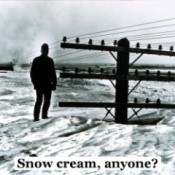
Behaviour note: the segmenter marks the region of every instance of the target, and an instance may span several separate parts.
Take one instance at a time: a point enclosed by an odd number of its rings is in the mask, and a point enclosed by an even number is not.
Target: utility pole
[[[123,52],[119,51],[118,50],[117,58],[118,56],[116,67],[117,71],[116,78],[116,94],[115,99],[116,103],[121,104],[122,105],[115,108],[115,122],[118,123],[127,123],[127,112],[128,94],[128,83],[129,65],[129,42],[126,37],[123,39],[119,40],[118,45],[120,47],[126,48],[125,49]],[[122,78],[117,78],[120,77]]]
[[[72,107],[95,108],[105,108],[107,111],[105,118],[109,114],[114,118],[116,123],[127,124],[130,119],[134,116],[138,116],[138,112],[144,108],[165,109],[175,109],[175,104],[171,104],[163,103],[158,99],[154,102],[148,99],[144,102],[139,102],[136,97],[133,102],[128,102],[128,97],[142,81],[170,81],[175,82],[175,73],[167,72],[169,73],[161,73],[158,70],[157,74],[146,71],[144,75],[143,71],[141,74],[138,70],[135,70],[135,73],[129,73],[129,69],[143,54],[175,57],[175,52],[173,52],[173,46],[171,46],[169,51],[162,50],[161,44],[158,49],[151,49],[151,45],[148,44],[147,48],[140,48],[140,44],[138,42],[135,48],[130,48],[130,43],[126,37],[118,41],[118,46],[114,45],[115,46],[106,46],[103,41],[100,45],[96,45],[92,44],[92,40],[90,39],[88,44],[82,44],[78,42],[74,43],[67,43],[64,38],[61,44],[61,48],[77,49],[88,50],[105,51],[110,53],[116,62],[116,69],[115,73],[110,74],[78,73],[64,73],[66,72],[60,73],[60,77],[63,78],[100,79],[110,80],[115,89],[115,102],[111,103],[107,102],[59,102],[59,107]],[[133,80],[138,81],[134,87],[130,91],[128,90],[129,80]],[[130,53],[141,54],[131,63],[129,62],[130,58],[129,57]],[[128,117],[128,108],[132,108],[134,114]],[[117,57],[112,53],[117,51]],[[114,108],[114,114],[110,111]],[[79,38],[75,40],[79,42]],[[116,84],[112,81],[115,80]]]

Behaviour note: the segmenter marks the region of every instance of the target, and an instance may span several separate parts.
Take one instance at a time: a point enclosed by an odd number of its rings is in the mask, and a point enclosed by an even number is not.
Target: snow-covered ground
[[[105,156],[112,157],[127,157],[132,156],[147,157],[160,157],[162,162],[162,167],[161,171],[131,171],[130,174],[148,175],[150,174],[171,175],[175,174],[175,110],[143,110],[142,114],[147,113],[149,117],[162,116],[165,118],[156,125],[127,125],[117,124],[113,122],[111,117],[107,117],[112,121],[102,121],[106,112],[104,109],[99,109],[61,108],[57,105],[59,101],[88,101],[113,102],[115,92],[112,86],[108,81],[86,80],[80,80],[62,79],[58,78],[58,83],[57,90],[53,92],[52,101],[49,113],[50,119],[37,122],[33,122],[33,108],[35,101],[35,92],[30,81],[29,70],[18,70],[12,72],[0,74],[0,175],[16,175],[20,174],[24,175],[45,174],[72,174],[68,171],[20,171],[14,170],[14,158],[17,156],[28,156],[34,152],[37,156],[52,157],[64,157],[68,156],[83,157],[90,157],[88,156],[99,157]],[[160,97],[164,102],[175,103],[175,83],[147,82],[142,82],[139,87],[135,90],[129,98],[130,100],[136,97],[141,101],[145,101],[146,97],[155,100]],[[78,174],[127,174],[121,171],[114,171],[96,172],[89,170],[80,170]],[[137,82],[130,82],[130,89]]]

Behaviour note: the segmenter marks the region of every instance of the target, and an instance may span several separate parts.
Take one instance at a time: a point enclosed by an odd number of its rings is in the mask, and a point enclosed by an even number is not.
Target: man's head
[[[48,44],[44,43],[43,45],[42,43],[41,50],[42,55],[46,55],[47,56],[49,52],[49,48]]]

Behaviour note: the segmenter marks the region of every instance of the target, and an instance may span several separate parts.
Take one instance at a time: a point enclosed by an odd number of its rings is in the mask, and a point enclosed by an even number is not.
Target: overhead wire
[[[145,28],[139,29],[126,31],[115,33],[111,33],[103,35],[99,35],[101,36],[105,36],[113,34],[119,34],[127,32],[137,31],[142,30],[151,29],[159,27],[159,28],[162,27],[160,28],[170,26],[174,26],[175,24],[170,24],[168,25],[160,26]],[[156,23],[164,21],[169,21],[167,20],[158,20],[160,21],[146,23],[142,24],[135,25],[131,26],[127,26],[129,27],[133,27],[143,25],[149,24]],[[120,28],[113,29],[109,30],[106,30],[105,32],[108,31],[114,31],[112,30],[127,28],[128,27],[122,27]],[[50,45],[55,44],[59,42],[61,41],[57,41],[55,42]],[[102,32],[96,32],[92,34],[99,33],[104,32],[104,31],[100,31]],[[168,19],[170,20],[174,20],[175,18],[171,18],[173,19]],[[96,37],[100,37],[98,36],[93,36]],[[86,33],[84,36],[87,35]],[[81,34],[80,36],[82,36]]]
[[[127,35],[124,37],[130,38],[134,38],[141,37],[139,38],[143,37],[158,36],[166,35],[175,34],[175,31],[174,30],[170,30],[168,31],[158,32],[154,33],[156,32],[152,33],[147,33],[135,35]],[[113,41],[114,39],[115,38],[106,38],[105,41],[109,41],[109,40]],[[115,39],[117,40],[121,38],[121,36],[116,38]],[[97,40],[95,41],[99,41],[101,40]]]
[[[92,54],[84,54],[84,55],[79,55],[79,56],[76,56],[76,57],[74,56],[74,57],[69,57],[69,59],[77,59],[77,58],[88,58],[88,57],[97,56],[99,55],[105,54],[101,52],[97,52]],[[105,53],[106,53],[106,52]]]
[[[38,50],[34,50],[34,51],[26,53],[26,54],[20,57],[13,58],[15,59],[22,60],[33,56],[37,53],[35,52],[38,52]],[[52,49],[58,46],[56,44],[62,41],[60,40],[61,41],[56,41],[50,44],[50,49]]]
[[[175,18],[171,18],[167,19],[160,20],[149,22],[139,24],[126,26],[122,27],[116,28],[105,30],[103,30],[96,32],[89,33],[83,34],[76,36],[71,36],[67,38],[69,38],[80,37],[92,35],[101,33],[110,32],[116,30],[121,30],[122,29],[136,27],[146,25],[157,23],[169,21],[175,20]]]
[[[164,36],[160,37],[153,37],[143,38],[139,38],[135,39],[137,38],[130,39],[130,41],[134,41],[143,40],[153,40],[165,38],[175,38],[175,35],[171,36],[166,36],[162,37]]]
[[[116,35],[118,34],[134,32],[144,30],[154,29],[158,28],[162,28],[166,27],[175,26],[175,24],[169,24],[156,26],[148,27],[144,28],[136,29],[129,30],[112,33],[107,33],[108,32],[119,30],[121,30],[136,27],[147,25],[154,24],[158,23],[171,21],[175,20],[175,18],[169,18],[171,19],[166,19],[155,21],[139,24],[126,26],[122,27],[116,28],[105,30],[100,31],[91,33],[88,33],[80,35],[77,37],[83,37],[83,39],[90,38],[86,36],[94,35],[96,35],[92,37],[96,38],[104,36]],[[76,53],[77,52],[64,54],[61,53],[66,51],[62,50],[64,51],[59,50],[49,54],[60,54],[59,57],[64,56]],[[145,35],[145,38],[141,38],[138,40],[146,40],[146,37],[146,36],[150,34],[140,34],[140,38],[142,36],[144,37]],[[22,59],[27,58],[35,53],[31,53],[28,55],[26,55],[18,59]],[[54,43],[50,44],[50,46],[55,45],[60,42],[61,42],[61,40],[59,41],[55,41]],[[148,39],[158,39],[158,37],[154,38],[149,37]],[[77,36],[70,36],[72,37],[68,37],[69,39]],[[97,34],[101,34],[99,33],[106,33],[106,34],[97,35]],[[139,35],[135,36],[133,34],[133,37],[139,37]],[[135,41],[134,38],[130,40],[133,41]],[[162,32],[160,33],[165,33],[166,31]],[[168,38],[171,36],[167,37]],[[59,55],[55,55],[57,56]]]
[[[175,26],[175,24],[170,24],[166,25],[156,26],[143,28],[128,30],[119,32],[111,33],[104,34],[95,36],[93,36],[93,38],[97,38],[107,36],[120,34],[134,32],[138,31],[147,30],[159,28],[163,28],[173,26]],[[80,38],[83,39],[87,39],[90,37],[82,37],[84,38]]]
[[[57,56],[61,57],[70,55],[84,51],[82,50],[77,50],[75,51],[70,52],[72,53],[68,53],[61,55],[54,55]]]
[[[88,55],[85,57],[81,56],[83,57],[80,56],[72,59],[66,60],[59,60],[64,62],[63,63],[66,61],[66,62],[70,62],[79,60],[83,60],[88,58],[88,59],[92,59],[93,58],[94,60],[94,57],[91,56],[90,58],[90,55]],[[96,59],[100,57],[104,57],[106,55],[103,53],[97,53],[95,57]],[[88,60],[88,61],[89,61],[90,60]]]

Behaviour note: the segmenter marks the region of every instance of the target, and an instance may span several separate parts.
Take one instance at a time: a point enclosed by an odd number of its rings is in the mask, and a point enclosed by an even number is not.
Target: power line
[[[160,37],[168,36],[166,37],[171,36],[173,35],[171,34],[175,34],[175,32],[171,33],[167,33],[161,34],[157,33],[159,34],[150,35],[146,35],[142,37],[140,36],[134,36],[136,37],[132,36],[128,36],[128,38],[133,39],[138,39],[136,38],[140,39],[144,38],[142,39],[146,38],[150,38],[151,37],[152,38],[162,36]]]
[[[28,53],[23,56],[14,58],[14,60],[17,59],[18,60],[22,60],[28,58],[32,56],[34,56],[35,53],[39,51],[38,50],[34,50],[34,51]],[[60,40],[61,41],[56,41],[50,44],[50,49],[51,49],[55,48],[57,43],[62,41]]]
[[[88,59],[86,58],[92,59],[93,58],[94,60],[94,57],[88,58],[90,57],[78,57],[74,59],[64,60],[65,61],[70,62],[74,61]],[[98,58],[104,56],[105,56],[104,53],[97,53],[99,54],[95,57]],[[61,61],[62,61],[62,60],[61,59]],[[63,61],[63,63],[64,63],[64,62]]]
[[[150,43],[148,44],[154,45],[158,45],[162,44],[163,45],[167,45],[171,46],[171,45],[175,44],[175,42],[164,42],[160,43]],[[146,44],[140,44],[143,45],[148,45]]]
[[[148,37],[153,36],[158,36],[167,35],[174,34],[175,33],[174,29],[173,32],[171,29],[170,31],[166,31],[153,33],[149,33],[136,35],[129,35],[124,37],[130,38],[131,37],[136,37],[134,38],[139,37],[143,37],[141,36],[145,37],[150,36]],[[108,39],[105,39],[105,41],[111,40],[112,42],[114,38],[110,38],[106,38]],[[122,37],[117,37],[119,38],[115,38],[115,39],[119,40],[118,39]],[[98,41],[102,41],[100,40],[95,40]]]
[[[158,23],[166,21],[174,20],[175,18],[170,18],[172,19],[168,19],[156,21],[146,23],[129,26],[125,26],[125,27],[118,28],[107,30],[97,32],[91,33],[92,34],[94,34],[101,33],[109,31],[119,30],[127,28],[132,27],[140,26],[154,23]],[[135,31],[144,30],[151,29],[159,27],[162,27],[160,28],[165,27],[175,25],[175,24],[171,24],[171,25],[158,26],[154,27],[141,29],[126,31],[121,32],[117,33],[109,33],[104,35],[96,36],[93,37],[97,37],[104,36],[115,34],[119,34],[128,32]],[[50,45],[54,45],[62,41],[56,41],[57,42],[54,42]],[[24,57],[22,57],[22,59],[34,54],[33,52],[28,55]],[[85,36],[90,34],[89,32],[89,34],[79,35],[80,36]],[[74,36],[70,37],[73,38],[73,37]]]
[[[68,53],[61,55],[57,54],[59,55],[55,55],[55,58],[57,56],[61,57],[73,54],[78,53],[84,50],[76,50],[78,51],[74,51],[70,53]]]
[[[94,56],[98,56],[103,54],[104,56],[104,53],[96,53],[92,54],[88,54],[84,55],[71,58],[69,58],[69,60],[72,59],[80,59],[78,58],[82,59],[87,58]]]
[[[159,37],[152,37],[148,38],[150,37],[146,38],[142,38],[138,39],[140,38],[134,39],[135,38],[131,39],[130,40],[130,41],[134,41],[143,40],[153,40],[165,38],[174,38],[175,36],[174,34],[173,36]]]
[[[100,31],[91,33],[83,34],[84,35],[79,35],[79,37],[84,36],[93,35],[101,33],[113,31],[117,30],[121,30],[122,29],[136,27],[150,24],[154,24],[157,23],[170,21],[175,20],[175,18],[169,18],[171,19],[166,19],[162,20],[154,21],[140,24],[127,26],[118,28],[115,28],[107,30]],[[98,37],[111,35],[125,33],[130,32],[134,32],[142,30],[145,30],[157,28],[159,27],[159,28],[174,26],[175,24],[168,24],[170,25],[157,26],[146,28],[137,29],[133,30],[124,31],[116,33],[109,33],[97,36],[93,36],[96,37]],[[20,60],[25,58],[29,58],[30,56],[34,55],[35,52],[32,52],[24,56],[19,58],[20,57],[16,58],[16,59]],[[61,41],[56,41],[50,44],[50,46],[55,45],[60,42],[62,41],[60,40]],[[71,38],[76,37],[74,36],[70,36],[72,37],[68,37]],[[84,37],[85,40],[88,37]],[[57,53],[61,52],[63,51],[59,51]]]
[[[148,30],[152,29],[161,28],[173,26],[175,26],[175,24],[167,24],[169,25],[156,26],[145,28],[136,29],[124,31],[119,32],[115,33],[109,33],[101,35],[95,36],[92,38],[105,37],[103,36],[115,35],[124,33],[133,32],[144,30]],[[82,38],[84,39],[88,39],[90,37],[84,37],[86,38]]]
[[[155,21],[144,23],[133,25],[126,26],[124,27],[116,28],[105,30],[100,31],[91,33],[81,34],[83,35],[78,35],[79,38],[80,37],[91,35],[102,33],[109,32],[116,30],[121,30],[122,29],[136,27],[146,25],[157,23],[169,21],[175,20],[175,18],[168,18],[170,19],[166,19]],[[71,37],[67,37],[71,39],[72,38],[77,37],[77,36],[69,36]]]
[[[98,51],[98,53],[88,54],[75,56],[73,57],[66,58],[66,60],[71,59],[82,57],[93,56],[101,53],[99,53]],[[59,57],[59,55],[55,55],[57,56],[53,56],[55,57]],[[60,62],[60,59],[59,60]],[[61,58],[61,60],[62,60],[62,59]],[[64,60],[65,60],[65,59],[64,58]]]
[[[68,49],[64,50],[59,50],[51,52],[48,54],[52,55],[55,54],[53,55],[58,54],[66,53],[72,51],[72,49]]]

